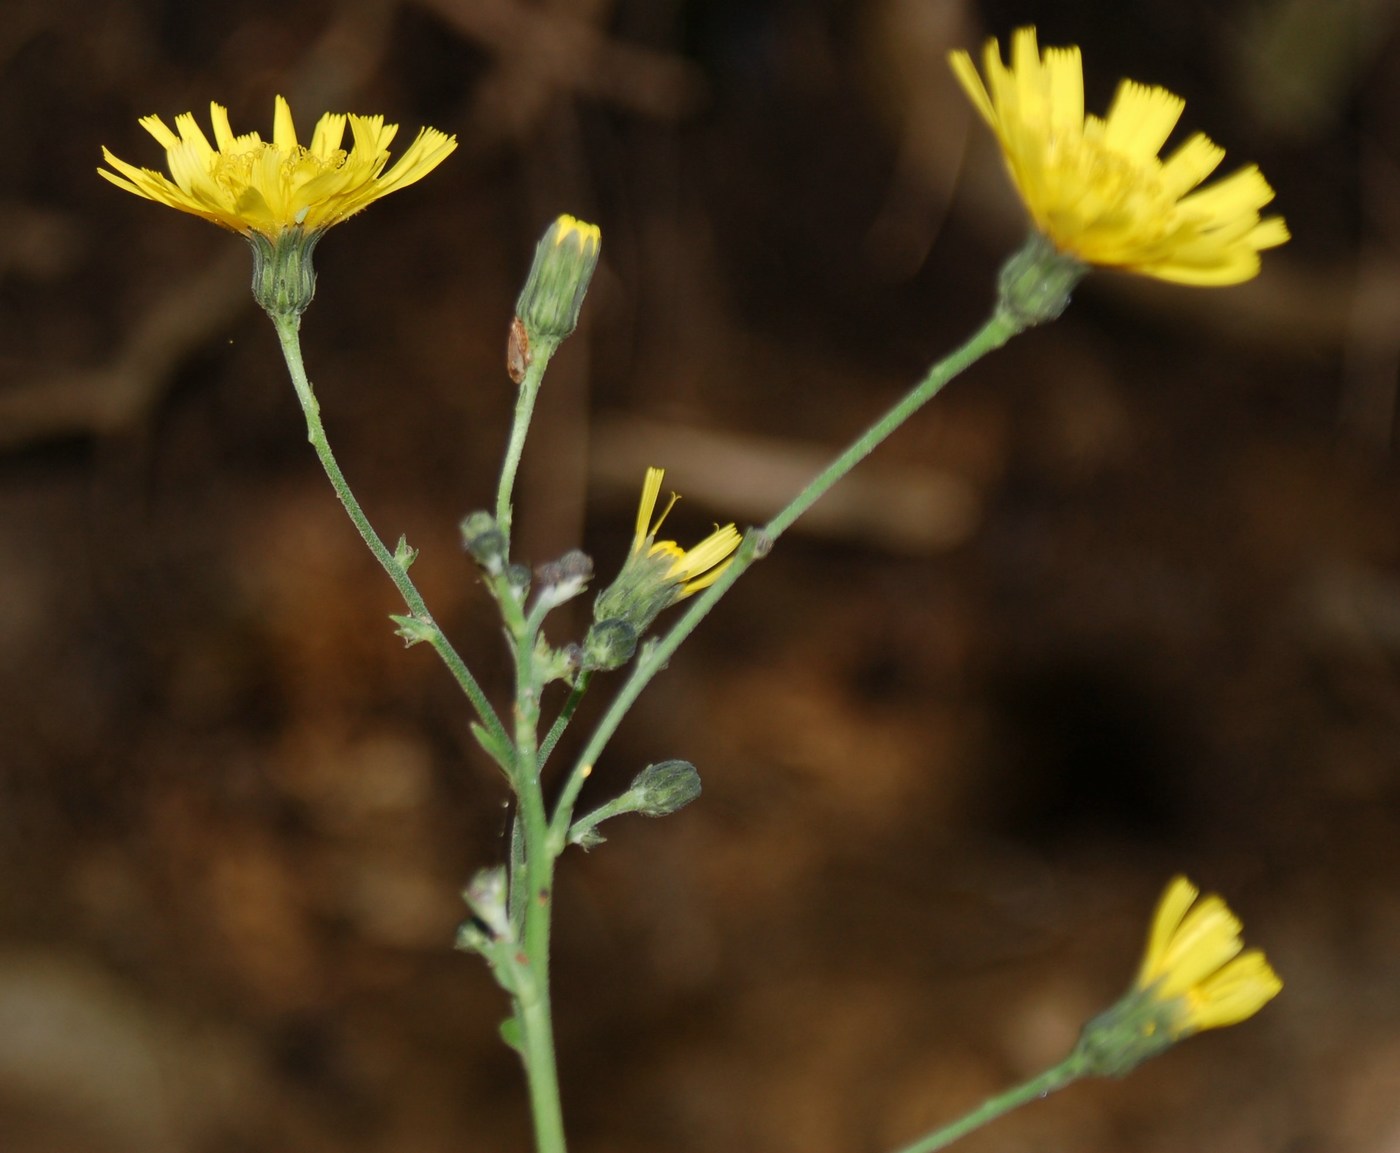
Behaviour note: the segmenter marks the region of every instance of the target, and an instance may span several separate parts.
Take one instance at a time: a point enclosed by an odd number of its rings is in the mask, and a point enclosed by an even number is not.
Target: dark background
[[[429,650],[404,651],[386,617],[402,606],[345,519],[313,457],[268,323],[247,295],[248,250],[235,236],[118,191],[95,176],[101,145],[150,168],[164,159],[136,119],[228,104],[236,130],[270,132],[273,95],[288,95],[304,139],[327,107],[455,132],[462,147],[432,176],[334,231],[319,248],[320,292],[304,323],[305,354],[341,461],[382,535],[419,545],[418,583],[498,701],[508,681],[497,625],[456,536],[461,515],[490,503],[514,393],[504,373],[504,331],[536,237],[559,211],[601,223],[605,254],[579,330],[550,371],[518,488],[517,543],[532,564],[583,546],[610,575],[626,549],[643,468],[659,463],[684,496],[667,529],[688,544],[719,520],[760,521],[986,314],[996,267],[1024,230],[992,143],[947,72],[945,52],[1038,19],[1043,43],[1081,43],[1093,109],[1125,74],[1186,95],[1186,121],[1265,170],[1296,238],[1245,288],[1198,291],[1098,273],[1063,317],[979,365],[903,429],[742,582],[648,693],[616,739],[583,803],[604,800],[646,762],[679,755],[700,766],[706,795],[679,817],[614,823],[606,847],[561,862],[556,958],[560,1055],[573,1147],[583,1153],[870,1153],[898,1145],[1056,1059],[1133,975],[1152,903],[1175,871],[1225,895],[1286,980],[1284,995],[1248,1025],[1196,1039],[1119,1083],[1079,1085],[965,1143],[983,1150],[1391,1151],[1400,1148],[1400,484],[1393,448],[1400,335],[1398,19],[1388,0],[981,3],[940,0],[458,0],[244,3],[7,0],[0,23],[0,108],[8,163],[0,230],[0,1142],[5,1153],[525,1150],[529,1142],[517,1063],[494,1036],[505,1002],[478,960],[451,950],[464,880],[503,855],[505,788],[469,736],[467,709]],[[551,637],[577,635],[586,603],[552,621]],[[608,696],[604,682],[575,726],[581,735]]]

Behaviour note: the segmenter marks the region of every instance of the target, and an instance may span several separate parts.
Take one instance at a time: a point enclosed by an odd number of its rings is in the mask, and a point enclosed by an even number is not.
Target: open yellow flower
[[[1075,1076],[1088,1074],[1119,1076],[1197,1032],[1239,1023],[1255,1014],[1282,990],[1282,982],[1258,950],[1243,951],[1239,921],[1220,897],[1211,894],[1198,902],[1199,889],[1179,875],[1168,884],[1154,916],[1143,961],[1134,983],[1119,1001],[1086,1024],[1070,1060]]]
[[[630,658],[639,639],[663,610],[714,583],[728,566],[742,538],[733,523],[716,529],[698,544],[688,550],[669,540],[656,541],[656,536],[678,497],[674,494],[658,516],[655,511],[665,470],[653,467],[647,470],[638,510],[633,543],[619,575],[594,603],[594,622],[584,643],[585,666],[595,668],[616,668]]]
[[[1078,47],[1038,49],[1035,30],[1029,26],[1014,33],[1010,68],[1003,63],[998,41],[989,39],[984,52],[985,85],[966,51],[952,52],[951,67],[979,113],[996,134],[1007,168],[1037,230],[1060,252],[1086,264],[1114,267],[1179,283],[1208,286],[1234,285],[1258,275],[1260,251],[1286,243],[1290,235],[1281,217],[1260,218],[1259,212],[1275,195],[1256,166],[1248,166],[1205,188],[1198,187],[1219,166],[1225,152],[1200,133],[1193,135],[1163,161],[1158,155],[1184,109],[1184,100],[1163,89],[1122,80],[1106,118],[1085,114],[1081,57]]]
[[[720,576],[740,541],[740,535],[733,524],[719,527],[692,549],[683,549],[675,541],[656,541],[655,537],[679,497],[673,493],[663,512],[653,518],[664,474],[664,469],[650,467],[647,471],[638,510],[631,559],[648,558],[664,558],[670,562],[662,571],[662,579],[675,589],[673,601],[682,599],[710,585]]]
[[[1238,1023],[1255,1014],[1282,989],[1282,982],[1259,950],[1242,951],[1241,923],[1219,896],[1209,895],[1198,901],[1199,890],[1183,876],[1171,880],[1156,910],[1136,986],[1171,1009],[1171,1031],[1175,1037]]]
[[[455,138],[425,127],[394,165],[386,170],[397,125],[385,125],[383,116],[325,114],[317,124],[308,146],[299,144],[287,100],[277,96],[272,141],[263,141],[258,133],[233,134],[225,107],[211,103],[212,146],[190,112],[176,117],[174,132],[157,116],[144,117],[139,123],[165,148],[170,177],[122,161],[104,147],[103,156],[114,171],[98,168],[100,175],[117,186],[135,194],[197,216],[244,235],[259,234],[274,242],[283,230],[298,229],[313,236],[342,221],[381,197],[420,180],[456,149]],[[341,148],[347,123],[351,133],[351,149]]]

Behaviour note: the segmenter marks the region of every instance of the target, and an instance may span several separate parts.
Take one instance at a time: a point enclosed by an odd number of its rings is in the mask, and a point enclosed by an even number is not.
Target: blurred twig
[[[704,99],[707,84],[700,70],[669,54],[611,39],[595,26],[604,16],[593,1],[534,6],[511,0],[417,0],[468,39],[492,51],[498,70],[476,97],[477,131],[487,138],[530,136],[560,90],[585,96],[651,119],[673,120],[696,111]]]
[[[631,417],[597,419],[591,430],[592,449],[590,460],[592,477],[631,495],[646,467],[661,461],[685,479],[686,491],[698,501],[742,520],[763,521],[794,496],[834,455],[828,447],[789,440],[741,435]],[[956,546],[973,533],[983,517],[981,496],[973,482],[951,471],[907,463],[892,464],[874,460],[866,463],[820,500],[799,523],[807,534],[877,545],[898,553],[916,555]]]
[[[230,244],[226,253],[186,280],[180,281],[133,324],[128,337],[108,364],[92,369],[66,368],[0,390],[0,448],[10,448],[57,437],[113,433],[139,421],[158,403],[172,374],[193,349],[207,344],[242,309],[252,304],[247,282],[248,255],[243,245]]]

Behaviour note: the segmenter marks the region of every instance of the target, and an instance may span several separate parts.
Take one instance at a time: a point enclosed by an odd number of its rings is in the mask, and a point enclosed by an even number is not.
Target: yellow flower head
[[[382,116],[326,114],[319,120],[308,147],[298,142],[289,106],[280,95],[276,98],[272,142],[264,142],[257,132],[234,136],[224,106],[212,103],[213,146],[189,112],[176,117],[174,133],[158,116],[146,116],[139,123],[165,148],[170,177],[123,162],[104,147],[103,156],[114,171],[98,168],[99,174],[120,188],[202,218],[249,237],[256,233],[272,241],[289,228],[317,235],[381,198],[424,177],[457,148],[455,138],[425,127],[394,165],[385,171],[397,125],[386,125]],[[341,148],[347,123],[352,137],[350,150]]]
[[[1115,1004],[1085,1024],[1073,1056],[1077,1074],[1119,1076],[1199,1031],[1236,1024],[1255,1014],[1282,989],[1282,983],[1259,950],[1242,951],[1239,921],[1220,897],[1211,894],[1198,902],[1199,890],[1180,875],[1170,882],[1157,907],[1140,971],[1127,993]]]
[[[1157,908],[1136,985],[1159,1002],[1173,1006],[1172,1031],[1177,1038],[1203,1030],[1235,1024],[1255,1014],[1282,989],[1282,982],[1259,950],[1242,951],[1241,923],[1219,896],[1209,895],[1197,902],[1200,890],[1180,875],[1170,882]]]
[[[1010,68],[1003,63],[998,41],[989,39],[984,52],[985,85],[966,51],[952,52],[951,67],[979,113],[996,134],[1010,175],[1037,229],[1061,252],[1084,263],[1114,267],[1180,283],[1209,286],[1237,284],[1258,275],[1259,251],[1286,243],[1290,235],[1281,217],[1260,218],[1259,211],[1275,194],[1255,165],[1248,166],[1206,188],[1197,188],[1219,166],[1225,152],[1200,133],[1193,135],[1163,161],[1158,155],[1184,109],[1184,100],[1163,89],[1123,80],[1105,119],[1085,114],[1081,57],[1078,47],[1038,49],[1035,30],[1029,26],[1014,33]]]
[[[655,515],[664,469],[648,468],[639,505],[632,547],[617,578],[595,601],[594,622],[584,643],[586,668],[616,668],[630,658],[639,639],[663,610],[713,583],[724,572],[742,538],[733,523],[717,528],[697,545],[687,550],[670,540],[657,541],[655,536],[678,497],[674,495],[659,515]]]
[[[664,469],[650,467],[647,471],[640,502],[631,554],[633,558],[665,558],[671,562],[664,570],[663,579],[677,588],[673,600],[680,600],[712,584],[723,572],[742,538],[733,524],[717,528],[697,545],[687,551],[673,541],[656,541],[655,536],[679,497],[673,493],[663,512],[653,518],[664,474]]]

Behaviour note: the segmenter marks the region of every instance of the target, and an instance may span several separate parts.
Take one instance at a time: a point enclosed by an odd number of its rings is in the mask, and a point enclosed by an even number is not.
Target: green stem
[[[761,530],[749,529],[734,557],[717,581],[699,594],[669,633],[644,645],[628,679],[603,716],[574,766],[573,775],[588,774],[636,699],[705,616],[754,562],[768,554],[774,542],[793,522],[912,415],[938,393],[946,383],[988,353],[1002,346],[1023,327],[1000,308],[963,344],[931,367],[925,377],[883,416],[842,452]],[[572,778],[565,788],[576,792]],[[555,826],[559,826],[561,816],[556,811]]]
[[[895,1153],[936,1153],[968,1133],[1036,1098],[1042,1098],[1080,1078],[1086,1072],[1083,1059],[1076,1051],[1060,1063],[1019,1086],[991,1098],[961,1118],[926,1135],[922,1138],[895,1151]]]
[[[541,341],[539,347],[532,350],[533,358],[520,385],[510,435],[504,457],[498,487],[495,520],[505,540],[507,556],[509,552],[513,514],[512,499],[514,485],[534,407],[547,366],[557,344],[553,346]]]
[[[521,1035],[522,1055],[529,1090],[538,1153],[565,1153],[565,1139],[553,1031],[549,973],[554,855],[549,846],[549,824],[539,771],[538,735],[541,684],[534,666],[536,627],[528,621],[519,621],[509,630],[516,659],[515,762],[513,778],[518,800],[517,820],[523,837],[523,860],[511,872],[512,905],[517,893],[523,892],[523,920],[522,947],[530,980],[516,997],[515,1007]]]
[[[572,719],[590,683],[592,672],[584,670],[578,674],[574,685],[559,714],[542,744],[539,753],[539,760],[542,767],[545,763]]]
[[[470,670],[435,621],[403,565],[385,545],[371,525],[350,488],[330,448],[320,416],[319,404],[305,371],[299,341],[299,316],[285,315],[273,319],[286,363],[307,423],[308,437],[338,497],[367,546],[394,583],[415,619],[427,628],[430,642],[475,708],[482,722],[494,737],[503,744],[508,740],[504,727]]]
[[[946,383],[988,353],[1002,346],[1023,327],[998,307],[990,319],[961,346],[935,364],[915,387],[836,458],[769,522],[764,531],[774,541],[803,513],[912,415],[938,393]]]

